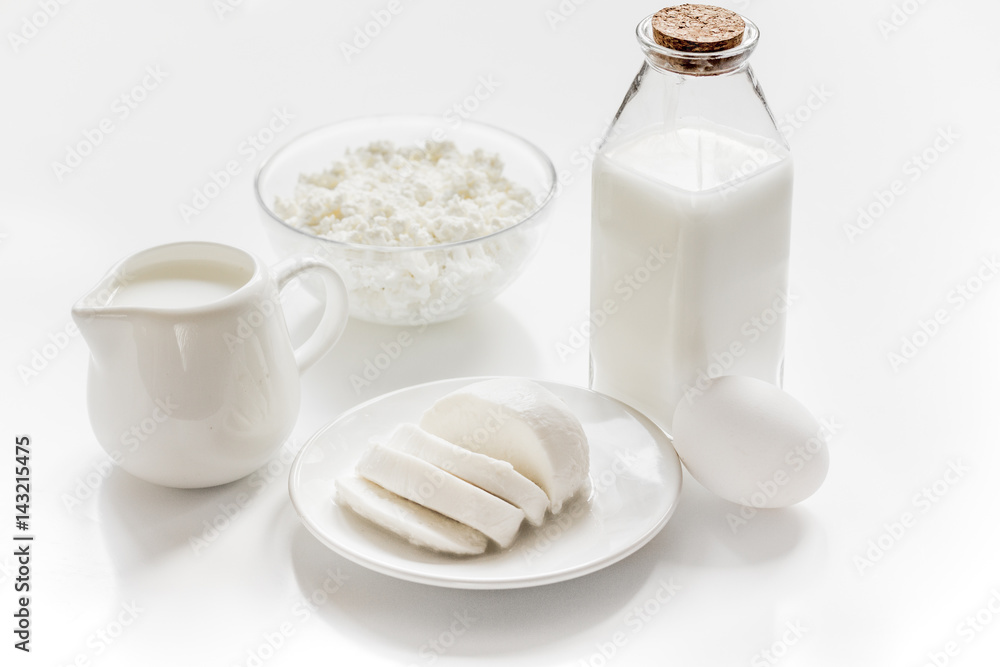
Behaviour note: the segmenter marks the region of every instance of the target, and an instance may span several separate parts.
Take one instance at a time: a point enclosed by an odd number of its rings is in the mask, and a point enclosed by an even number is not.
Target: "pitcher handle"
[[[345,329],[349,314],[348,292],[345,283],[337,271],[327,263],[311,257],[293,257],[283,261],[273,268],[279,291],[285,287],[292,279],[305,272],[314,271],[321,279],[325,288],[324,311],[320,321],[311,335],[294,350],[294,356],[300,373],[306,370],[326,354],[335,344]]]

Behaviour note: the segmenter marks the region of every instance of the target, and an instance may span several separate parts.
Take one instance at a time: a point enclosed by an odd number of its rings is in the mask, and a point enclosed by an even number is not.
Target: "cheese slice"
[[[587,479],[589,471],[589,446],[582,425],[564,402],[547,389],[531,381],[518,378],[499,378],[468,385],[438,400],[422,417],[419,423],[421,428],[448,441],[475,452],[510,463],[515,470],[539,486],[548,496],[552,513],[560,512],[564,503],[576,493]]]
[[[454,475],[506,501],[522,510],[530,524],[536,526],[541,525],[549,506],[549,498],[540,487],[516,471],[510,463],[468,450],[424,431],[414,424],[402,424],[394,430],[386,445],[391,448],[413,455]]]
[[[372,442],[362,455],[356,466],[356,474],[413,502],[440,513],[481,532],[504,548],[510,546],[517,534],[525,515],[521,509],[415,456]]]
[[[478,555],[485,551],[488,541],[485,534],[403,498],[367,480],[351,475],[338,479],[336,483],[336,499],[339,504],[347,507],[371,522],[402,537],[415,545],[454,555]]]

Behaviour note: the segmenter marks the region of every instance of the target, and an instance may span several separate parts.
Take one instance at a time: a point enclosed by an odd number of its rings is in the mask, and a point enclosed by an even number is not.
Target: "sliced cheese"
[[[397,427],[386,444],[390,448],[407,453],[442,469],[498,497],[523,510],[529,523],[535,526],[541,525],[549,506],[548,496],[539,486],[516,471],[510,463],[468,450],[427,432],[412,424],[403,424]]]
[[[413,502],[440,513],[481,532],[505,548],[512,543],[525,516],[522,510],[499,498],[417,457],[373,442],[362,455],[356,467],[357,474]]]
[[[501,378],[468,385],[438,400],[420,419],[420,428],[471,451],[510,463],[515,470],[539,486],[548,496],[553,514],[561,511],[563,504],[581,488],[589,473],[589,447],[582,425],[565,403],[551,392],[534,382],[517,378]]]
[[[488,541],[485,534],[403,498],[369,481],[352,475],[339,478],[336,483],[336,501],[379,526],[404,538],[415,545],[454,555],[478,555],[485,551]]]

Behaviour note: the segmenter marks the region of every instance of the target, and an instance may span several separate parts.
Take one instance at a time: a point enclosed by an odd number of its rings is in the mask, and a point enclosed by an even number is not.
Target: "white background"
[[[41,3],[4,2],[0,51],[0,257],[3,478],[12,479],[14,434],[32,437],[33,652],[12,649],[13,547],[0,549],[3,664],[244,665],[271,640],[282,645],[263,664],[765,665],[761,652],[776,643],[781,665],[923,665],[931,659],[958,665],[996,664],[1000,639],[1000,576],[997,518],[1000,282],[985,263],[1000,254],[996,212],[998,63],[993,37],[1000,18],[997,3],[927,0],[821,3],[763,0],[723,3],[755,19],[763,33],[752,63],[777,118],[799,115],[790,140],[797,169],[785,388],[836,426],[828,480],[820,492],[796,508],[761,513],[733,531],[725,516],[738,510],[687,478],[676,516],[649,546],[617,565],[578,580],[529,590],[478,592],[437,589],[372,574],[326,550],[301,527],[286,496],[287,456],[271,466],[276,473],[201,492],[160,489],[108,468],[89,427],[85,404],[86,346],[79,336],[63,336],[73,301],[123,255],[163,242],[200,238],[236,244],[273,261],[252,197],[252,174],[263,156],[241,155],[240,143],[266,126],[276,108],[295,116],[265,154],[307,129],[341,119],[387,112],[445,113],[475,91],[481,76],[499,84],[471,117],[520,133],[543,148],[572,181],[553,206],[548,239],[527,272],[492,305],[424,333],[373,385],[356,394],[347,380],[398,331],[353,321],[336,350],[304,376],[301,417],[284,453],[297,450],[314,431],[357,402],[413,383],[465,375],[517,374],[586,385],[586,347],[561,357],[557,349],[588,316],[589,152],[641,63],[633,26],[658,6],[633,0],[573,2],[540,2],[469,3],[405,0],[390,24],[348,61],[340,47],[388,3],[246,0],[220,17],[211,3],[69,2],[23,43],[12,43]],[[242,172],[203,212],[186,223],[177,210],[229,160],[239,160]],[[105,117],[115,129],[61,181],[52,167]],[[188,542],[242,492],[253,500],[197,554]],[[939,309],[947,319],[907,363],[894,367],[889,358]],[[167,75],[125,119],[112,108],[152,67]],[[0,537],[13,535],[13,486],[5,480]],[[852,239],[845,229],[868,207],[881,215]],[[304,602],[324,586],[339,589],[306,615]],[[881,212],[874,204],[898,179],[900,194]],[[680,587],[665,605],[654,601],[663,581]],[[462,636],[450,636],[455,613],[473,619]],[[970,282],[981,290],[959,306],[955,288]],[[933,163],[914,171],[913,156],[926,153]],[[914,499],[938,482],[934,503]],[[904,530],[892,529],[908,512],[914,519]],[[951,465],[966,471],[943,482]],[[635,606],[652,610],[636,624]],[[451,644],[438,654],[428,642]],[[118,634],[108,645],[98,632]]]

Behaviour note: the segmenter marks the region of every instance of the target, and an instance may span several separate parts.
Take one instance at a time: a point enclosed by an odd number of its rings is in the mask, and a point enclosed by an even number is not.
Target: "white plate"
[[[482,589],[518,588],[560,582],[596,571],[629,556],[653,538],[666,523],[676,507],[682,480],[680,463],[667,436],[646,417],[615,400],[587,389],[543,381],[537,381],[565,401],[584,426],[591,448],[590,487],[568,502],[561,514],[549,517],[538,529],[525,524],[515,543],[505,551],[492,546],[483,556],[453,557],[421,549],[379,528],[334,502],[335,479],[351,472],[370,438],[383,439],[401,422],[414,422],[439,398],[463,386],[489,378],[460,378],[429,383],[395,391],[353,408],[316,433],[304,446],[292,464],[289,481],[290,498],[303,523],[320,541],[339,554],[367,568],[405,580],[453,588]]]

